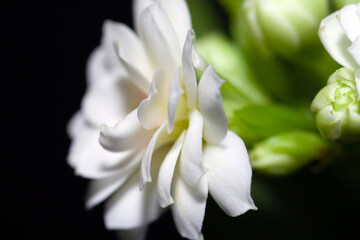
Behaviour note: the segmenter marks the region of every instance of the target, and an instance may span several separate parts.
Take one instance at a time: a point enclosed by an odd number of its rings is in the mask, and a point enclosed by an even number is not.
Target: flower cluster
[[[246,147],[239,137],[228,129],[227,119],[224,112],[220,90],[223,80],[218,77],[211,64],[208,66],[193,46],[195,37],[188,9],[184,0],[134,0],[134,18],[136,33],[123,24],[109,21],[104,23],[102,44],[93,52],[88,64],[88,80],[89,87],[82,103],[82,108],[74,117],[69,125],[69,133],[73,141],[68,158],[70,164],[80,176],[92,179],[89,189],[86,205],[90,208],[109,198],[105,205],[105,223],[108,229],[145,229],[146,225],[158,218],[165,208],[171,205],[174,221],[181,236],[191,239],[200,239],[208,192],[228,215],[235,216],[256,208],[250,195],[251,176],[252,172]]]
[[[337,62],[345,67],[335,72],[328,80],[328,85],[321,90],[314,99],[311,107],[313,112],[316,112],[316,123],[319,130],[324,138],[331,140],[356,141],[360,139],[360,104],[359,100],[360,94],[360,3],[348,5],[328,16],[321,22],[319,30],[319,35],[322,42],[329,53]]]

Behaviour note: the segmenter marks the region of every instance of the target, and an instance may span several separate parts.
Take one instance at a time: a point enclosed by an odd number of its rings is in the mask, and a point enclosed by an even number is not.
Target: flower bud
[[[322,140],[320,136],[312,132],[306,131],[294,131],[290,132],[287,132],[272,136],[254,145],[254,148],[249,152],[252,166],[257,171],[272,175],[284,175],[292,173],[312,161],[322,156],[326,151],[328,147],[326,143]]]
[[[316,113],[316,124],[320,133],[325,139],[332,140],[339,140],[349,142],[360,140],[360,107],[359,96],[356,87],[354,72],[352,70],[345,68],[341,68],[331,75],[326,86],[322,89],[319,92],[314,99],[311,106],[311,110]]]
[[[238,11],[238,21],[239,27],[235,26],[235,31],[239,31],[237,35],[252,35],[248,38],[256,42],[257,48],[265,54],[269,54],[269,51],[286,58],[290,57],[305,47],[312,46],[319,43],[317,36],[317,30],[320,22],[329,12],[329,5],[327,0],[244,0],[240,11]]]

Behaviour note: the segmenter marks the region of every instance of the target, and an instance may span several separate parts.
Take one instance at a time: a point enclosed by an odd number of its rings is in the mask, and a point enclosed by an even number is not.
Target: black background
[[[9,239],[115,239],[115,234],[104,228],[101,205],[90,212],[84,209],[84,198],[87,180],[74,176],[72,169],[65,163],[70,142],[65,131],[67,123],[76,110],[80,108],[81,99],[85,91],[85,67],[88,56],[99,43],[102,23],[107,18],[132,25],[130,1],[106,1],[93,3],[67,3],[62,1],[43,4],[26,4],[3,2],[1,8],[1,59],[1,119],[5,122],[1,125],[2,141],[2,163],[1,217],[6,223],[0,228],[11,233]],[[307,168],[293,176],[280,178],[272,178],[254,174],[253,196],[260,210],[250,212],[237,218],[231,218],[221,211],[211,199],[208,203],[203,230],[206,239],[261,239],[267,237],[282,239],[355,239],[359,234],[359,162],[359,146],[356,151],[342,157],[343,161],[336,161],[320,171],[311,171],[314,166]],[[168,212],[158,221],[151,225],[148,239],[181,239],[173,225],[171,216]]]

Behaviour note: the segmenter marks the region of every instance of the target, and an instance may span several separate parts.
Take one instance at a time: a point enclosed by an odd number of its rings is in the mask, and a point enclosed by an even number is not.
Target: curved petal
[[[120,58],[124,61],[129,64],[134,68],[146,78],[148,83],[150,82],[153,71],[152,67],[143,44],[139,38],[129,27],[124,24],[118,24],[116,31],[118,32],[119,38],[116,44]],[[115,44],[114,43],[112,50],[113,52],[115,48]]]
[[[145,129],[153,129],[161,125],[167,119],[166,105],[168,98],[170,82],[165,73],[161,68],[155,72],[151,86],[150,92],[149,96],[140,103],[138,110],[138,117],[141,124]]]
[[[135,29],[138,33],[140,28],[139,26],[140,22],[140,17],[143,11],[155,2],[155,0],[133,0],[133,18]]]
[[[189,185],[193,186],[197,185],[200,180],[205,173],[205,169],[203,164],[202,153],[202,142],[203,124],[203,120],[201,115],[195,108],[190,114],[189,126],[186,134],[181,154],[180,170],[182,176]]]
[[[143,129],[138,119],[137,114],[137,109],[135,109],[122,120],[118,122],[114,128],[103,125],[100,128],[100,137],[99,141],[102,146],[110,151],[116,152],[123,151],[131,149],[138,148],[145,146],[150,139],[153,132]]]
[[[344,32],[348,38],[351,42],[355,41],[356,37],[360,36],[360,4],[349,4],[342,8],[337,14],[338,20]]]
[[[128,80],[127,76],[116,73],[108,74],[101,76],[90,85],[82,101],[82,111],[86,119],[91,122],[95,126],[99,126],[103,123],[106,123],[113,126],[118,120],[123,118],[132,110],[137,107],[140,102],[145,98],[145,95],[132,83]]]
[[[244,213],[250,209],[256,209],[256,208],[250,195],[252,170],[249,160],[247,150],[242,140],[233,132],[229,131],[224,139],[219,144],[206,144],[203,151],[204,163],[208,171],[207,173],[210,193],[213,198],[226,213],[231,216],[237,216]]]
[[[116,235],[122,240],[145,240],[146,238],[147,231],[148,227],[147,225],[144,225],[133,229],[125,230],[120,230],[116,232]]]
[[[358,65],[359,68],[360,66],[360,34],[355,40],[352,45],[348,48],[349,53],[351,54],[353,58],[356,62]]]
[[[336,17],[337,11],[322,20],[320,25],[319,32],[319,36],[324,46],[328,52],[333,58],[336,61],[340,64],[344,66],[354,70],[357,65],[347,50],[347,48],[351,45],[351,41],[347,38]]]
[[[212,64],[207,67],[200,80],[198,90],[198,102],[201,113],[204,119],[204,137],[207,142],[211,143],[215,143],[220,141],[226,136],[228,129],[228,124],[226,116],[224,110],[221,95],[220,88],[224,81],[218,77],[213,68]]]
[[[115,69],[119,67],[120,63],[119,59],[115,50],[115,44],[122,38],[121,33],[117,30],[124,24],[120,23],[117,23],[113,21],[109,20],[107,20],[103,23],[102,32],[103,32],[101,41],[101,45],[104,49],[105,54],[104,63],[107,67],[109,71],[110,70]]]
[[[182,0],[167,0],[163,1],[160,2],[163,6],[170,20],[172,25],[173,25],[175,32],[179,41],[180,46],[183,46],[185,41],[186,36],[188,32],[188,30],[192,28],[190,12],[186,3],[186,1]]]
[[[179,65],[180,65],[181,51],[177,37],[173,27],[165,11],[160,2],[161,1],[156,1],[156,2],[143,11],[140,16],[139,33],[140,36],[154,65],[154,69],[164,66],[170,76],[170,77]]]
[[[204,59],[198,52],[193,45],[192,52],[192,58],[193,64],[195,68],[201,71],[205,71],[205,69],[206,69],[208,65]]]
[[[72,141],[79,133],[81,133],[81,129],[83,124],[85,124],[85,120],[81,112],[79,111],[77,111],[71,118],[67,126],[67,133]]]
[[[197,92],[197,84],[195,70],[192,61],[192,57],[191,53],[195,36],[194,30],[190,29],[187,34],[186,39],[183,50],[182,63],[182,76],[185,87],[187,98],[188,103],[188,107],[191,108],[196,104]]]
[[[174,202],[173,198],[171,196],[171,183],[172,181],[175,168],[183,143],[186,131],[183,131],[182,133],[177,140],[173,145],[169,151],[160,167],[157,187],[159,204],[162,208],[166,207]]]
[[[107,69],[105,61],[106,57],[106,52],[104,48],[104,46],[99,46],[93,50],[88,59],[86,67],[86,76],[87,84],[91,85],[93,83],[97,81],[103,77],[101,76],[103,76],[109,73],[109,69]],[[119,68],[120,73],[125,73],[120,64],[118,70]]]
[[[140,161],[137,161],[137,164],[133,164],[125,169],[127,172],[123,171],[114,175],[113,176],[101,179],[92,180],[89,185],[86,198],[86,208],[89,209],[95,206],[100,203],[106,199],[125,183],[135,171],[139,165]]]
[[[177,111],[177,107],[181,96],[184,92],[181,87],[180,80],[180,67],[179,67],[176,72],[170,86],[169,94],[168,99],[168,131],[169,133],[173,131],[174,124],[175,120],[175,116]]]
[[[152,180],[150,173],[151,167],[151,163],[153,154],[158,137],[165,127],[167,123],[163,123],[160,128],[156,131],[151,139],[150,143],[149,143],[145,153],[144,157],[142,161],[141,167],[140,186],[140,190],[143,190],[146,183],[147,182],[151,182]]]
[[[183,237],[190,239],[195,239],[197,240],[201,238],[201,230],[203,222],[205,212],[206,202],[208,194],[208,184],[206,175],[204,175],[198,184],[194,187],[189,186],[180,176],[175,176],[173,186],[173,196],[175,201],[172,207],[172,211],[175,224],[179,233]]]
[[[138,180],[140,177],[140,171],[136,171],[134,175],[129,179],[127,183],[120,188],[105,204],[105,213],[104,218],[106,227],[109,229],[131,229],[146,225],[157,219],[163,211],[158,204],[156,191],[158,170],[162,160],[166,155],[169,149],[165,147],[159,149],[154,153],[153,158],[151,173],[154,177],[154,182],[147,184],[143,191],[139,191]]]
[[[130,150],[118,153],[110,152],[101,147],[98,141],[99,133],[97,129],[83,122],[82,126],[78,129],[79,133],[74,139],[70,147],[68,158],[68,162],[75,170],[77,174],[87,178],[97,179],[111,176],[122,171],[133,164],[139,163],[141,159],[140,157],[136,157],[138,153],[134,150]]]

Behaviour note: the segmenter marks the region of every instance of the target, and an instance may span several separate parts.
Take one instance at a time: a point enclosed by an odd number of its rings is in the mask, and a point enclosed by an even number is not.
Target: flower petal
[[[190,12],[186,3],[184,0],[167,0],[163,1],[160,2],[163,6],[171,22],[173,26],[179,41],[180,46],[183,46],[185,41],[186,36],[188,32],[188,30],[192,28]]]
[[[359,68],[360,66],[360,34],[355,40],[352,45],[348,48],[349,53],[351,54],[353,58],[356,62],[358,65]]]
[[[81,128],[84,123],[85,125],[85,120],[81,112],[79,111],[77,111],[72,117],[69,122],[67,126],[67,133],[71,139],[72,140],[80,133],[82,132],[78,130],[82,129]]]
[[[345,35],[343,30],[340,25],[336,16],[338,12],[336,12],[323,19],[320,25],[319,32],[319,36],[324,46],[328,52],[333,58],[336,61],[340,64],[344,66],[354,70],[357,65],[347,50],[347,48],[351,45],[351,41]]]
[[[103,125],[100,128],[100,137],[99,141],[102,146],[110,151],[117,152],[142,147],[140,146],[145,146],[150,139],[153,132],[143,129],[138,119],[137,114],[137,109],[135,109],[122,120],[118,122],[114,128]]]
[[[223,210],[230,216],[237,216],[244,213],[250,209],[256,209],[250,194],[252,171],[247,150],[242,140],[237,135],[230,131],[229,131],[224,139],[219,144],[206,144],[203,153],[205,166],[208,170],[207,174],[210,194]]]
[[[145,153],[144,157],[142,161],[141,167],[140,186],[140,190],[143,190],[146,183],[147,182],[151,182],[152,180],[150,173],[151,166],[151,162],[153,154],[158,137],[165,127],[167,123],[163,123],[159,129],[155,132],[149,143]]]
[[[160,167],[157,188],[159,205],[164,208],[173,203],[173,199],[170,194],[171,190],[171,183],[172,181],[175,168],[183,143],[186,131],[183,131],[179,138],[177,140],[173,145],[169,151]]]
[[[207,67],[200,80],[198,90],[198,102],[201,113],[204,119],[204,137],[207,142],[211,143],[215,143],[220,141],[226,136],[228,128],[228,124],[226,116],[224,110],[221,95],[220,88],[224,81],[218,77],[213,68],[212,64]]]
[[[133,12],[135,29],[138,33],[140,28],[139,26],[140,22],[140,17],[143,11],[155,2],[155,0],[133,0]]]
[[[151,86],[150,92],[148,98],[144,99],[140,104],[138,110],[138,117],[141,124],[145,129],[153,129],[161,125],[165,121],[167,117],[166,107],[166,102],[168,101],[168,97],[170,85],[170,82],[165,73],[161,68],[155,72]]]
[[[181,87],[180,80],[180,67],[179,67],[176,72],[170,86],[169,94],[168,99],[168,133],[172,132],[174,126],[175,118],[180,97],[184,92]]]
[[[193,45],[192,52],[192,59],[194,67],[199,70],[203,72],[207,67],[208,65],[204,59],[198,52]]]
[[[159,149],[154,153],[153,158],[151,173],[154,177],[154,182],[147,184],[143,191],[139,191],[138,181],[140,177],[140,171],[136,171],[134,175],[105,203],[105,214],[104,218],[106,227],[109,229],[131,229],[146,225],[157,219],[163,211],[158,204],[156,191],[158,170],[162,161],[170,148],[164,147]]]
[[[103,24],[103,25],[102,29],[103,33],[101,41],[101,45],[104,49],[105,55],[104,61],[104,65],[108,68],[108,70],[116,69],[120,64],[119,58],[118,57],[116,51],[114,51],[115,47],[115,45],[121,38],[121,32],[118,31],[119,29],[123,24],[121,23],[117,23],[113,21],[109,20],[106,20]]]
[[[181,49],[174,29],[160,1],[154,1],[156,2],[143,11],[140,17],[139,32],[138,32],[148,52],[154,66],[154,69],[164,66],[168,73],[169,78],[180,64],[181,53]]]
[[[153,69],[151,68],[151,64],[149,60],[145,49],[142,42],[139,38],[129,27],[124,24],[117,24],[116,29],[119,38],[116,42],[116,46],[118,49],[118,53],[122,60],[126,61],[129,64],[137,69],[146,79],[150,80],[152,75]],[[115,44],[112,45],[112,52],[115,48]]]
[[[195,70],[192,61],[192,55],[191,55],[195,34],[194,32],[191,28],[188,32],[184,46],[182,60],[182,73],[183,81],[185,86],[188,104],[188,107],[191,108],[196,104],[197,92],[197,84]]]
[[[126,182],[129,178],[134,172],[139,164],[134,165],[133,163],[133,166],[127,168],[127,171],[125,175],[124,172],[118,173],[110,177],[100,179],[92,180],[89,185],[86,198],[86,208],[89,209],[95,206],[100,203],[106,199]]]
[[[68,162],[75,170],[77,174],[87,178],[97,179],[111,176],[124,171],[133,164],[138,164],[142,158],[136,157],[138,153],[134,150],[130,150],[118,153],[110,152],[101,147],[98,141],[99,134],[98,130],[85,122],[83,122],[79,127],[79,134],[74,139],[70,147],[68,158]]]
[[[113,74],[107,74],[100,77],[90,85],[82,101],[82,111],[86,119],[91,122],[95,126],[99,126],[103,123],[113,125],[120,119],[124,118],[131,110],[135,109],[138,105],[145,97],[145,96],[133,83],[128,80],[127,76],[115,73]]]
[[[344,7],[339,11],[337,15],[339,23],[343,30],[346,35],[351,42],[355,41],[356,37],[360,35],[360,4],[349,4]]]
[[[206,202],[208,194],[208,186],[207,177],[208,176],[204,175],[198,184],[194,187],[189,186],[181,177],[177,175],[174,179],[173,188],[174,189],[173,194],[175,202],[172,207],[172,211],[175,224],[179,233],[183,237],[190,239],[195,239],[197,240],[201,238],[201,230],[203,222],[205,212]]]
[[[201,115],[198,110],[194,109],[190,114],[189,126],[186,134],[182,150],[181,155],[180,169],[182,176],[189,185],[193,186],[197,185],[200,180],[205,173],[205,169],[203,164],[202,155],[202,142],[203,124],[203,120]]]

